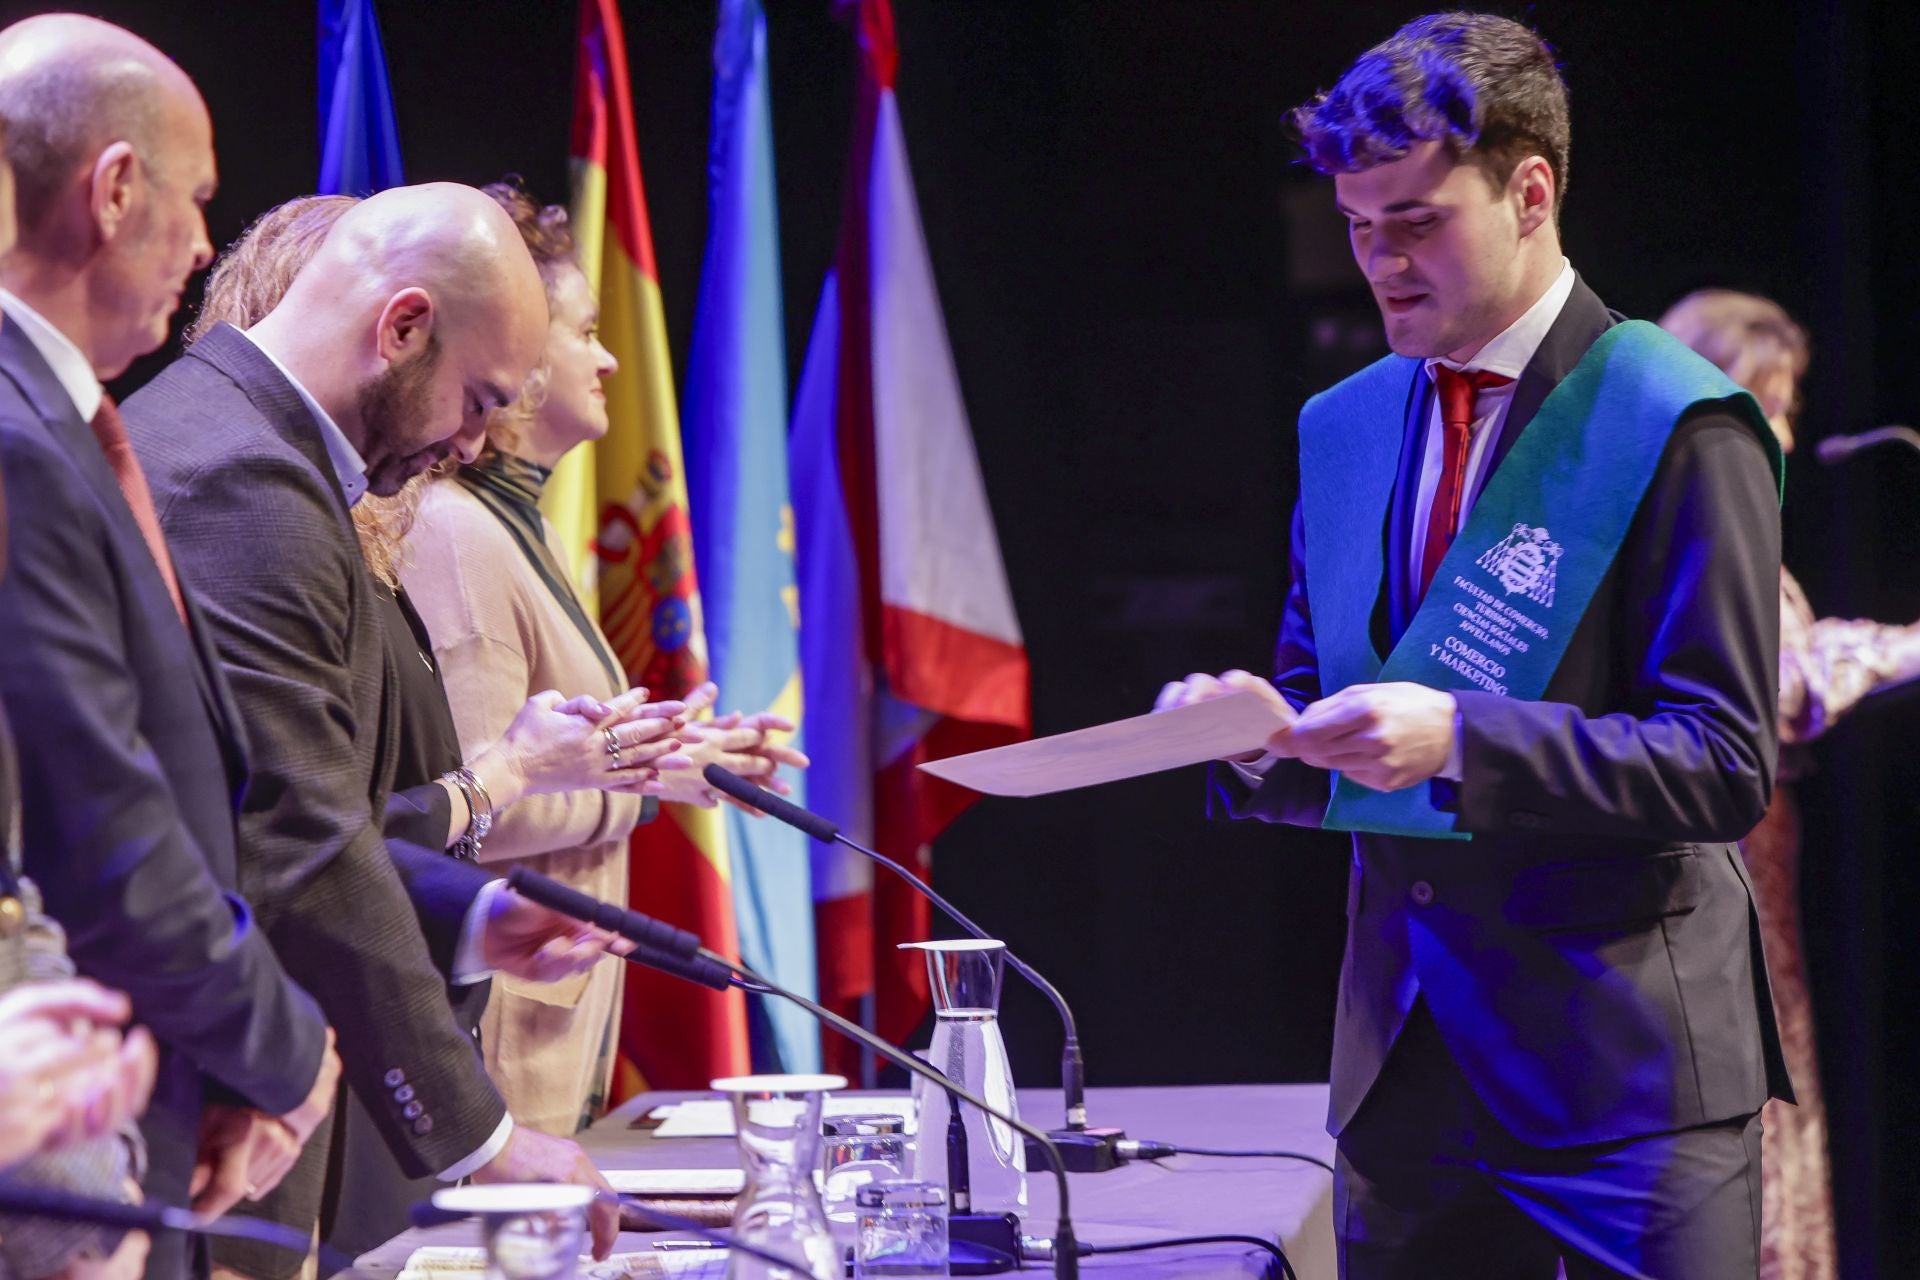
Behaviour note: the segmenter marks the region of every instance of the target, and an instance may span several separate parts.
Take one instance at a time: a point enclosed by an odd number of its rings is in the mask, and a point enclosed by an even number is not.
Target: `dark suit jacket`
[[[345,1075],[409,1175],[432,1175],[469,1156],[492,1134],[505,1112],[470,1040],[454,1023],[443,986],[468,908],[489,876],[438,851],[383,839],[381,827],[393,766],[398,721],[379,606],[317,424],[290,382],[249,339],[223,324],[128,400],[122,411],[182,572],[202,586],[215,644],[249,728],[254,768],[239,827],[242,884],[290,970],[315,994],[338,1032]]]
[[[1749,884],[1736,845],[1767,808],[1776,758],[1779,526],[1776,480],[1755,429],[1725,410],[1698,409],[1677,428],[1619,553],[1577,628],[1542,701],[1525,702],[1480,691],[1458,692],[1462,782],[1432,782],[1436,805],[1457,813],[1471,843],[1358,834],[1348,896],[1349,934],[1337,1009],[1330,1128],[1337,1134],[1358,1110],[1416,996],[1423,998],[1462,1073],[1514,1137],[1543,1147],[1607,1141],[1752,1114],[1771,1092],[1787,1096]],[[1409,385],[1401,465],[1390,510],[1380,513],[1389,569],[1374,619],[1375,647],[1389,653],[1416,606],[1407,549],[1431,392],[1419,371]],[[1518,385],[1494,455],[1496,468],[1551,390],[1616,319],[1579,283]],[[1224,765],[1214,767],[1214,807],[1233,815],[1318,826],[1329,796],[1327,773],[1282,760],[1253,788]],[[1297,707],[1320,698],[1301,518],[1295,509],[1291,584],[1276,659],[1276,683]]]
[[[0,325],[0,457],[10,522],[10,562],[0,584],[0,696],[19,742],[25,870],[41,886],[49,913],[65,927],[78,971],[131,996],[135,1019],[153,1029],[162,1050],[162,1073],[143,1126],[150,1149],[149,1195],[183,1204],[196,1148],[204,1073],[267,1112],[285,1112],[305,1100],[323,1053],[325,1024],[313,1002],[291,982],[237,890],[234,821],[247,755],[239,719],[207,638],[210,624],[194,603],[191,574],[182,574],[193,630],[184,626],[94,436],[39,353],[13,323]]]

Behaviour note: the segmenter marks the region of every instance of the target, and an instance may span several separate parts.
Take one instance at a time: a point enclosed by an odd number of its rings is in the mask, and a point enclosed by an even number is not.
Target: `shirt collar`
[[[0,288],[0,310],[19,325],[22,332],[47,363],[83,420],[90,423],[98,411],[105,392],[87,357],[69,338],[19,297]]]
[[[1508,328],[1485,344],[1470,360],[1461,363],[1436,357],[1424,361],[1431,378],[1437,365],[1444,364],[1451,368],[1491,372],[1517,380],[1524,372],[1564,308],[1576,281],[1576,275],[1568,260],[1563,257],[1561,272],[1539,299]]]
[[[260,350],[288,381],[317,422],[325,447],[348,506],[355,506],[368,490],[365,461],[331,417],[303,385],[272,351],[246,330],[237,330]]]

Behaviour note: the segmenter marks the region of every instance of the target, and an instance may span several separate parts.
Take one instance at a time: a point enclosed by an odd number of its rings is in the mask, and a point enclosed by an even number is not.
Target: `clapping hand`
[[[584,696],[564,700],[556,691],[545,691],[530,698],[493,750],[505,752],[508,764],[524,780],[518,794],[537,794],[585,789],[632,790],[653,779],[659,769],[682,745],[673,735],[687,708],[679,701],[646,702],[647,690],[634,688],[607,702]],[[495,798],[501,808],[508,802]]]
[[[562,707],[591,720],[600,734],[602,747],[607,757],[607,777],[594,784],[604,789],[657,795],[654,785],[663,774],[695,770],[695,762],[685,751],[687,722],[705,708],[690,695],[687,700],[648,701],[649,690],[637,686],[602,704],[590,698],[575,698]]]
[[[146,1029],[119,1030],[131,1014],[127,996],[79,979],[25,984],[0,996],[0,1168],[32,1155],[112,1133],[144,1110],[153,1087],[157,1065],[157,1048]]]
[[[737,711],[684,725],[678,731],[690,768],[676,770],[661,769],[659,779],[644,790],[665,800],[712,809],[723,799],[751,815],[761,816],[757,810],[714,791],[705,781],[703,771],[708,764],[715,764],[779,794],[791,794],[791,787],[776,774],[781,765],[804,770],[811,762],[805,754],[779,740],[775,735],[794,732],[793,722],[769,710],[751,716]],[[688,695],[686,703],[693,715],[712,705],[717,695],[717,688],[710,681]]]

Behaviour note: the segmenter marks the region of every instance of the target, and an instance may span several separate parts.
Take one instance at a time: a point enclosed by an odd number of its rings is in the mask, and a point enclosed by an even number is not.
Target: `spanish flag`
[[[678,413],[632,114],[624,37],[615,0],[581,0],[571,155],[572,221],[580,262],[600,301],[600,336],[621,367],[606,384],[612,429],[604,441],[570,452],[545,488],[547,512],[575,554],[591,566],[581,593],[591,608],[596,596],[601,622],[631,680],[661,697],[680,697],[707,678],[707,656],[691,534]],[[718,993],[636,967],[627,973],[615,1094],[620,1098],[644,1088],[690,1088],[750,1069],[745,1004],[740,992]],[[731,956],[738,953],[724,812],[673,805],[631,837],[630,894],[634,907],[698,934],[706,946]]]

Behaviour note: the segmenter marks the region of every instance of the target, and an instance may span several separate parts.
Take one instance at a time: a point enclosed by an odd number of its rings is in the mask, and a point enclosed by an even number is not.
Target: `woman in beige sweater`
[[[572,588],[565,550],[537,506],[544,482],[561,455],[609,430],[602,383],[617,365],[596,337],[597,303],[574,258],[564,209],[538,207],[519,187],[500,184],[486,189],[515,217],[546,283],[551,319],[547,351],[518,401],[489,424],[487,451],[478,462],[428,485],[408,537],[400,575],[432,637],[462,746],[470,754],[498,737],[530,693],[555,687],[608,700],[628,684],[611,646]],[[804,767],[806,758],[769,740],[767,731],[792,729],[775,716],[735,716],[681,729],[679,752],[656,762],[661,772],[643,795],[604,791],[577,791],[528,797],[500,816],[481,851],[481,860],[519,862],[600,900],[624,903],[627,897],[627,836],[649,813],[653,799],[710,805],[716,802],[698,771],[709,760],[768,782],[779,762]],[[552,1133],[570,1135],[600,1113],[610,1084],[623,968],[610,959],[572,980],[538,986],[499,976],[481,1026],[485,1062],[517,1120]],[[711,705],[714,691],[708,685],[688,700],[695,714]]]

